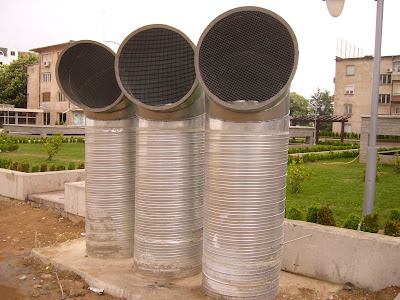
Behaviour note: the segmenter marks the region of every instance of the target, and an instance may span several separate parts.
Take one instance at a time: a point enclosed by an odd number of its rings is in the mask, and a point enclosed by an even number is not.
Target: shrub
[[[17,171],[28,173],[29,173],[30,167],[29,163],[25,162],[22,162],[18,164]]]
[[[56,171],[61,171],[66,169],[65,165],[63,164],[57,164],[56,167]]]
[[[50,165],[49,171],[56,171],[56,163],[55,165],[54,163]]]
[[[310,170],[305,168],[304,166],[303,159],[302,161],[301,157],[297,163],[294,159],[290,165],[291,167],[288,171],[288,182],[290,186],[292,194],[293,193],[299,193],[303,190],[302,189],[301,183],[306,179],[310,179],[311,175],[311,171]]]
[[[33,173],[38,172],[40,172],[40,166],[39,165],[36,165],[32,166],[31,172]]]
[[[302,213],[296,208],[292,208],[287,211],[286,218],[294,220],[300,220],[304,219],[302,217]]]
[[[398,237],[400,236],[400,221],[394,220],[388,220],[384,228],[384,234],[387,235],[391,236]]]
[[[40,172],[47,172],[48,168],[48,165],[44,163],[43,162],[40,166]]]
[[[363,221],[362,219],[361,227],[361,231],[369,232],[373,233],[377,233],[379,228],[378,221],[378,215],[376,214],[367,214],[366,216],[365,214]]]
[[[48,155],[48,156],[47,160],[51,161],[54,155],[56,155],[59,151],[61,147],[63,139],[63,133],[62,133],[58,135],[57,134],[53,134],[52,137],[46,139],[44,146]]]
[[[17,171],[18,167],[18,162],[11,162],[9,166],[9,169],[12,170]]]
[[[317,223],[323,225],[331,226],[335,226],[336,222],[335,224],[334,216],[332,211],[329,207],[329,205],[327,205],[322,207],[318,210],[317,217]]]
[[[77,167],[75,167],[75,163],[74,162],[70,162],[68,165],[68,170],[73,170]]]
[[[350,229],[357,230],[359,225],[361,221],[361,219],[357,214],[353,213],[351,213],[346,219],[344,224],[344,228]]]
[[[10,165],[13,162],[9,159],[3,158],[4,159],[0,159],[0,168],[8,169]]]
[[[394,172],[397,174],[400,174],[400,160],[399,155],[397,152],[395,159],[391,161],[391,165],[392,164],[394,168]]]
[[[85,163],[84,162],[80,162],[78,165],[77,169],[85,169]]]
[[[400,221],[400,210],[394,209],[392,210],[391,211],[389,217],[390,220],[393,220]]]
[[[314,204],[307,209],[306,220],[308,222],[317,223],[317,216],[319,209],[319,207]]]
[[[77,142],[82,143],[86,142],[85,141],[84,138],[80,137],[78,139],[77,137]]]

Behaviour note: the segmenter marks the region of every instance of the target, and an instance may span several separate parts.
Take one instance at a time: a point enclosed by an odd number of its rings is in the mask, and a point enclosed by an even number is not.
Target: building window
[[[45,102],[50,102],[50,92],[46,92],[42,93],[42,101]]]
[[[379,104],[390,104],[390,94],[380,94],[379,97]]]
[[[85,124],[85,117],[83,113],[73,113],[73,125],[77,125],[84,126]]]
[[[45,82],[50,82],[51,80],[51,73],[49,72],[45,72],[47,73],[43,73],[42,76],[42,81]]]
[[[50,112],[46,112],[44,113],[43,114],[43,125],[50,125]]]
[[[51,58],[51,53],[46,53],[42,55],[42,59],[44,67],[45,66],[50,66]]]
[[[64,94],[60,92],[58,92],[58,102],[65,102],[66,100]]]
[[[347,133],[351,133],[352,132],[351,128],[351,124],[344,124],[344,132]]]
[[[396,114],[400,114],[400,106],[396,106],[395,111]]]
[[[381,75],[380,76],[380,82],[381,86],[383,84],[391,84],[391,74],[383,74]]]
[[[60,112],[56,114],[58,115],[57,116],[58,124],[61,125],[62,125],[66,123],[66,113]]]
[[[15,51],[11,51],[10,54],[11,56],[15,56]]]
[[[354,85],[346,85],[345,88],[345,94],[354,94]]]
[[[352,104],[345,104],[345,109],[344,113],[347,114],[352,114]]]
[[[346,66],[346,75],[355,75],[355,66],[353,65],[350,65]]]
[[[395,61],[393,64],[393,73],[400,73],[400,61]]]
[[[396,94],[400,94],[400,83],[398,83],[394,85],[394,89],[393,93]]]

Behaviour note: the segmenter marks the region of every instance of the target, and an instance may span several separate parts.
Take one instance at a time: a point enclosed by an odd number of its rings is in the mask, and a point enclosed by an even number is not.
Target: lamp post
[[[379,85],[381,54],[382,31],[383,17],[383,8],[384,0],[375,0],[377,3],[376,30],[375,35],[375,51],[374,56],[373,77],[372,92],[371,107],[370,130],[369,141],[367,151],[367,160],[364,195],[363,216],[367,214],[372,214],[374,210],[375,189],[376,181],[377,155],[376,139],[377,131],[378,109]],[[336,17],[340,15],[344,5],[345,0],[325,0],[329,11],[332,16]]]

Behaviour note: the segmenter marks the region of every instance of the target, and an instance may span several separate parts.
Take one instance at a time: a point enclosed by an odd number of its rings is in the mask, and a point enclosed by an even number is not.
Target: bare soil
[[[39,260],[31,257],[30,252],[32,248],[53,245],[81,237],[85,231],[84,222],[74,223],[52,210],[37,208],[33,206],[28,202],[14,200],[0,196],[0,299],[14,300],[49,299],[49,300],[70,298],[96,300],[122,299],[106,295],[99,295],[89,290],[86,282],[75,273],[58,270],[53,266],[44,264]],[[343,290],[327,299],[356,300],[393,300],[400,292],[400,287],[390,287],[377,292],[372,292],[347,286]],[[282,289],[276,300],[314,300],[321,299],[315,290],[305,287],[298,287],[294,287],[286,290]]]

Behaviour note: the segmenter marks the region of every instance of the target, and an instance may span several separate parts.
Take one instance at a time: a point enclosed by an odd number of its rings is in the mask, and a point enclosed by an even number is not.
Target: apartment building
[[[348,58],[344,59],[336,56],[335,94],[334,95],[334,115],[349,115],[351,116],[345,126],[345,132],[361,133],[361,115],[371,115],[371,107],[373,72],[373,67],[374,59],[372,55],[358,58]],[[382,56],[381,60],[379,98],[373,100],[378,102],[378,115],[400,115],[400,56]],[[339,123],[333,123],[333,132],[340,132],[341,128]]]
[[[8,48],[4,47],[0,47],[0,65],[8,65],[13,61],[18,59],[19,51],[16,49]]]
[[[56,62],[61,52],[69,43],[59,44],[29,50],[38,53],[38,63],[29,65],[27,69],[28,74],[27,89],[27,109],[39,109],[43,112],[39,114],[37,124],[40,125],[54,125],[58,124],[73,125],[85,125],[85,118],[83,110],[69,101],[62,92],[56,81]]]

